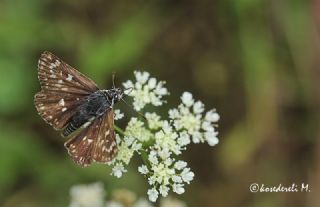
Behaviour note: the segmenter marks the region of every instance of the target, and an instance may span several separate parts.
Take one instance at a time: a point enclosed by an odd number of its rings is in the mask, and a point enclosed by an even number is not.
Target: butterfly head
[[[120,88],[113,88],[109,90],[107,90],[105,91],[106,95],[115,101],[114,102],[114,103],[120,101],[122,98],[124,94],[124,91]]]

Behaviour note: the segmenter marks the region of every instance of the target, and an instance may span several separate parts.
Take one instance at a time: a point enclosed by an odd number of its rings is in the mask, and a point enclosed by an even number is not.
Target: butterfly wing
[[[97,143],[96,141],[95,144],[93,154],[93,158],[96,162],[105,163],[110,161],[116,156],[118,151],[115,132],[113,127],[114,123],[114,114],[112,109],[109,109],[109,110],[104,116],[103,122],[102,122],[97,139]]]
[[[70,140],[65,143],[65,147],[67,148],[69,154],[75,163],[84,167],[92,163],[92,154],[98,134],[99,134],[99,128],[100,128],[103,121],[103,117],[100,117],[93,121],[91,125],[82,130],[79,134],[74,136]]]
[[[105,163],[110,161],[116,156],[117,152],[117,146],[115,137],[115,133],[113,129],[113,113],[111,109],[104,115],[94,120],[91,125],[65,143],[65,147],[67,148],[69,154],[75,163],[84,167],[90,165],[94,161],[101,163]]]
[[[84,101],[86,96],[98,89],[97,85],[91,80],[48,51],[43,53],[42,53],[38,63],[38,76],[42,90],[35,95],[35,105],[38,112],[43,119],[57,130],[63,129],[66,125],[68,121],[74,114],[78,106]]]

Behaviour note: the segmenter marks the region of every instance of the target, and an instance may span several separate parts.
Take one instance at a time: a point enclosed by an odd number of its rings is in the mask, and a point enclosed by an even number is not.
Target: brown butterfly
[[[64,144],[71,157],[78,165],[86,166],[94,162],[105,163],[110,161],[117,155],[117,145],[113,126],[114,122],[114,114],[112,108],[115,103],[121,100],[124,93],[122,89],[114,87],[108,90],[100,90],[94,82],[79,72],[51,53],[46,51],[42,53],[38,63],[38,76],[41,86],[41,91],[36,94],[34,99],[36,108],[41,117],[56,130],[62,130],[62,137],[72,137]],[[79,133],[74,132],[81,128]]]

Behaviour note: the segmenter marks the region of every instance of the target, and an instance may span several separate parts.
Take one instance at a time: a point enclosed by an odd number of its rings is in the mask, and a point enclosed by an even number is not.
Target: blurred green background
[[[220,144],[213,148],[206,145],[191,145],[183,157],[190,165],[196,175],[192,184],[186,187],[186,193],[179,197],[191,206],[218,207],[251,206],[259,207],[280,206],[320,206],[320,129],[319,124],[320,84],[319,57],[320,41],[320,1],[290,0],[203,0],[177,1],[161,0],[157,1],[49,0],[0,0],[0,206],[9,207],[56,207],[67,206],[69,202],[69,188],[75,184],[103,181],[108,189],[127,188],[142,196],[146,196],[147,182],[136,170],[138,159],[131,163],[132,169],[120,179],[109,176],[110,170],[107,166],[96,165],[83,169],[74,165],[63,147],[64,139],[38,116],[33,103],[33,95],[41,89],[37,79],[37,62],[41,52],[48,49],[96,81],[101,88],[111,87],[111,74],[115,71],[117,84],[133,77],[133,71],[137,69],[146,70],[159,79],[167,81],[167,86],[171,93],[167,105],[160,109],[162,114],[179,103],[182,92],[188,90],[205,103],[207,109],[216,108],[220,114],[219,130]],[[308,183],[311,188],[311,193],[251,193],[248,186],[254,182],[271,186]],[[118,107],[129,116],[133,113],[120,103]]]

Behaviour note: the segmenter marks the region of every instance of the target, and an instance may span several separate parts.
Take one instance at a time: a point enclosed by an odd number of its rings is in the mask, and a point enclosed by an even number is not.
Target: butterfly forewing
[[[59,130],[63,128],[67,123],[69,119],[73,116],[76,111],[77,108],[80,104],[84,98],[85,97],[78,97],[74,100],[72,97],[71,99],[65,94],[54,93],[52,92],[49,93],[45,91],[41,91],[35,95],[35,104],[38,111],[42,118],[48,123],[54,127],[54,129]]]
[[[43,89],[56,91],[63,92],[81,94],[89,94],[99,89],[93,81],[82,74],[54,55],[49,52],[42,53],[38,63],[38,77],[40,81],[42,88]]]
[[[39,113],[43,119],[57,130],[59,130],[66,126],[67,122],[76,111],[77,108],[88,95],[98,89],[95,83],[54,55],[48,51],[41,54],[38,65],[38,76],[42,90],[35,95],[35,105]]]

